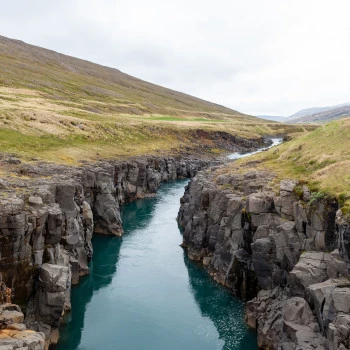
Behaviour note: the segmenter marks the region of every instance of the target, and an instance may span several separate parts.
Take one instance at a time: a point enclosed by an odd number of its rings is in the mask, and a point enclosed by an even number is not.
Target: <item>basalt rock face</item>
[[[24,315],[21,310],[18,306],[10,303],[7,303],[0,305],[0,325],[7,328],[1,330],[0,337],[0,349],[7,350],[17,349],[44,350],[45,342],[45,337],[43,333],[36,332],[28,329],[24,323]]]
[[[88,263],[93,254],[91,240],[93,232],[114,235],[123,235],[120,213],[120,207],[122,203],[155,194],[159,183],[179,178],[193,177],[198,170],[209,164],[209,160],[192,158],[168,158],[136,159],[132,161],[120,162],[109,162],[72,168],[48,164],[38,164],[34,165],[11,163],[11,169],[14,175],[1,181],[0,206],[0,262],[1,282],[7,294],[0,299],[4,302],[8,293],[14,303],[26,306],[26,317],[24,322],[31,332],[20,326],[28,337],[37,339],[41,346],[45,334],[45,348],[57,343],[59,336],[58,329],[63,314],[70,309],[70,285],[78,283],[80,277],[89,273]],[[27,343],[20,343],[13,343],[13,348],[23,347]],[[42,349],[37,345],[32,345],[29,349]],[[6,338],[6,345],[13,341]],[[0,346],[5,343],[0,337]]]
[[[275,174],[253,171],[242,174],[229,171],[224,165],[210,170],[202,171],[190,182],[181,201],[178,221],[183,229],[183,246],[191,259],[202,261],[205,268],[214,279],[232,290],[234,294],[248,300],[246,308],[246,321],[252,327],[257,328],[259,346],[264,349],[349,349],[350,324],[349,241],[349,223],[343,216],[334,200],[311,193],[309,189],[293,180],[282,180],[278,194],[269,186]]]

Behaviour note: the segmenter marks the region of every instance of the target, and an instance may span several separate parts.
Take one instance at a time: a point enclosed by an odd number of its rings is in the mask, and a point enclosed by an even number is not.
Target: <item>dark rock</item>
[[[1,182],[0,205],[0,271],[3,279],[10,288],[15,301],[22,304],[34,299],[28,307],[26,322],[31,329],[45,334],[46,346],[53,345],[58,341],[58,329],[62,314],[70,309],[70,286],[79,282],[79,277],[89,273],[88,263],[93,254],[91,241],[93,232],[105,234],[122,235],[122,226],[120,215],[120,205],[124,202],[154,194],[160,182],[194,175],[201,168],[208,164],[210,160],[191,158],[146,158],[123,162],[102,162],[98,164],[85,164],[79,168],[44,163],[30,164],[21,164],[18,168],[19,174],[27,176],[26,182],[15,178]],[[23,188],[24,196],[11,189]]]
[[[329,282],[331,278],[349,277],[350,248],[350,225],[340,212],[335,215],[338,206],[333,200],[325,198],[311,203],[304,202],[311,199],[310,191],[304,186],[301,201],[299,192],[296,188],[298,181],[286,180],[281,182],[279,195],[274,194],[268,186],[273,175],[255,171],[251,171],[243,175],[225,171],[225,167],[220,167],[212,171],[199,172],[186,188],[178,215],[178,222],[184,228],[183,243],[190,258],[203,261],[204,267],[215,280],[229,288],[234,294],[243,298],[256,298],[246,304],[246,320],[251,327],[258,328],[258,345],[264,349],[319,349],[349,349],[349,303],[346,287]]]

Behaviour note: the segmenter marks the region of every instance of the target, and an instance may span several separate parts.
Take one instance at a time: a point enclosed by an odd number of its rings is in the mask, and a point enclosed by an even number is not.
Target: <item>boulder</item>
[[[273,209],[273,197],[270,193],[266,193],[262,192],[261,193],[255,194],[250,195],[248,199],[248,206],[247,210],[251,213],[256,214],[271,212]]]
[[[350,314],[350,282],[346,279],[330,279],[321,283],[319,283],[310,285],[307,290],[307,297],[310,304],[313,308],[317,316],[322,331],[326,333],[330,323],[333,323],[336,318],[339,314]]]
[[[323,282],[328,279],[327,268],[328,254],[321,252],[304,252],[300,257],[299,262],[295,266],[293,270],[289,273],[288,278],[288,284],[290,288],[290,292],[292,296],[297,296],[304,297],[308,286],[312,284]]]
[[[43,264],[39,270],[39,279],[35,302],[36,306],[36,319],[42,321],[47,324],[55,327],[59,326],[61,314],[63,314],[65,301],[65,293],[70,284],[70,276],[68,267],[49,264]]]
[[[325,350],[325,340],[320,333],[318,324],[308,304],[305,299],[297,297],[289,298],[285,290],[278,287],[272,290],[260,291],[252,301],[248,302],[245,308],[245,319],[249,326],[257,329],[258,335],[258,346],[263,349],[310,349]]]
[[[30,196],[28,200],[29,204],[35,206],[39,206],[43,204],[43,201],[41,197],[37,196]]]

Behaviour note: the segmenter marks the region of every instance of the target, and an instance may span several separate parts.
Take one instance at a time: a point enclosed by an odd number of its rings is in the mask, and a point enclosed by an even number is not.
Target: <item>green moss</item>
[[[350,217],[350,194],[344,193],[342,193],[339,195],[338,202],[343,215]]]
[[[324,192],[320,191],[318,192],[313,192],[311,193],[311,197],[309,203],[311,205],[315,204],[316,203],[326,197],[326,194]]]
[[[302,200],[303,198],[303,189],[302,185],[298,184],[293,190],[294,194],[298,197],[299,200]]]
[[[342,193],[341,193],[338,198],[339,205],[342,207],[345,205],[348,200],[350,200],[350,194]]]
[[[243,220],[245,221],[249,221],[250,223],[251,219],[251,213],[246,210],[248,209],[244,208],[242,210]]]

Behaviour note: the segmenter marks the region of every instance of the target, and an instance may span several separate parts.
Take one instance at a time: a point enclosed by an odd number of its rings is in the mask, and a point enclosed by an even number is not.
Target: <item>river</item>
[[[243,303],[223,287],[214,282],[200,266],[188,260],[180,245],[183,240],[176,221],[180,198],[183,194],[187,179],[163,184],[160,188],[156,197],[140,200],[124,205],[122,209],[123,226],[125,233],[123,237],[114,237],[95,234],[93,238],[94,255],[90,265],[91,273],[81,279],[80,283],[72,288],[72,311],[66,318],[66,325],[61,327],[61,338],[58,345],[58,350],[220,350],[257,350],[256,335],[254,331],[248,329],[243,318]]]

